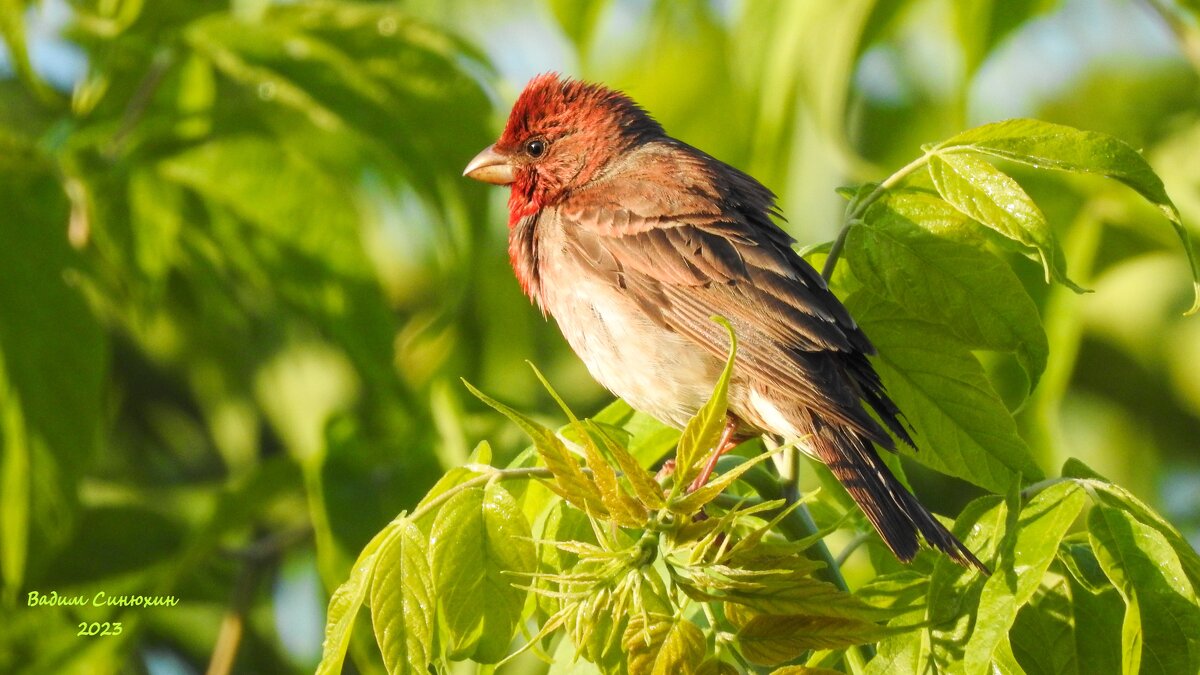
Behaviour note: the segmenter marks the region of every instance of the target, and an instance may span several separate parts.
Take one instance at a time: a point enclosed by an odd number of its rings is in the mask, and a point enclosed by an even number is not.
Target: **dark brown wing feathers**
[[[868,405],[893,435],[911,445],[911,438],[867,357],[875,348],[814,269],[791,250],[792,239],[770,219],[776,214],[773,194],[749,176],[677,141],[665,140],[641,146],[583,190],[572,194],[569,207],[557,210],[575,253],[637,301],[647,316],[723,359],[729,344],[723,329],[709,318],[720,314],[732,322],[740,342],[735,376],[760,391],[771,391],[771,400],[808,434],[811,447],[845,486],[896,556],[910,561],[918,547],[917,534],[961,564],[987,569],[894,478],[871,444],[892,449],[895,441],[863,407]],[[612,202],[612,194],[623,195],[620,204]]]

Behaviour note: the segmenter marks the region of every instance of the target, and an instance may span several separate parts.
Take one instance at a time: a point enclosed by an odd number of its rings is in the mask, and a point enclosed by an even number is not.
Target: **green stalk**
[[[822,270],[822,275],[826,280],[830,280],[845,243],[846,238],[851,227],[860,221],[870,206],[881,198],[887,190],[893,188],[927,163],[934,150],[929,150],[900,169],[879,184],[864,198],[851,202],[846,219],[842,227],[832,245]]]

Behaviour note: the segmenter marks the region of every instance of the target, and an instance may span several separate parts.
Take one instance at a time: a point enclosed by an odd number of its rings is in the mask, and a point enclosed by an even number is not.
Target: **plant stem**
[[[894,173],[878,185],[865,198],[852,202],[845,221],[832,245],[822,270],[822,275],[827,281],[831,279],[832,274],[839,259],[849,231],[852,226],[861,220],[869,206],[878,200],[889,189],[893,188],[926,163],[933,151],[926,151],[923,155],[915,159]]]
[[[779,495],[774,497],[759,493],[764,499],[781,498],[786,502],[786,507],[801,501],[802,495],[799,485],[800,461],[800,450],[794,446],[786,449],[779,487]],[[840,561],[835,559],[825,541],[821,539],[809,550],[821,561],[825,563],[825,567],[817,571],[816,575],[835,585],[842,592],[851,592],[840,570]],[[780,522],[780,527],[791,537],[798,539],[814,535],[819,531],[806,505],[801,504]],[[861,663],[874,657],[875,651],[872,645],[862,645],[855,647],[849,647],[846,651],[846,657],[849,663],[857,664],[860,668],[854,672],[861,672]]]
[[[1042,491],[1056,484],[1069,481],[1075,481],[1076,479],[1061,476],[1046,479],[1028,486],[1021,490],[1020,496],[1022,500],[1028,500],[1035,496]]]
[[[136,128],[152,101],[155,94],[163,82],[168,71],[175,62],[175,53],[173,49],[164,49],[155,54],[146,73],[131,97],[123,114],[118,128],[105,149],[106,156],[113,159],[120,154],[130,133]]]
[[[860,532],[850,541],[836,558],[835,561],[839,568],[843,565],[850,556],[864,543],[870,538],[870,533],[864,532]]]
[[[243,561],[229,604],[221,623],[216,641],[205,675],[229,675],[233,670],[245,630],[246,618],[256,590],[265,570],[275,565],[282,554],[294,543],[311,534],[310,528],[267,534],[256,540],[240,553]]]

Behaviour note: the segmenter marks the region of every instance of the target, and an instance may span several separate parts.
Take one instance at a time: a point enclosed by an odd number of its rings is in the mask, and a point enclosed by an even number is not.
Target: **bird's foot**
[[[739,422],[731,416],[726,418],[726,423],[717,444],[701,472],[688,488],[687,493],[696,491],[707,483],[714,471],[720,457],[735,447],[739,443],[735,437]]]

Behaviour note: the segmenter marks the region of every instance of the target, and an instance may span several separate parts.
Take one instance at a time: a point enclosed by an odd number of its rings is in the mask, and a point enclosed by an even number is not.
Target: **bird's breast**
[[[631,406],[673,426],[682,427],[710,396],[723,363],[682,336],[654,322],[623,290],[604,279],[586,265],[572,260],[569,252],[558,250],[553,256],[543,249],[541,273],[546,311],[554,317],[567,341],[597,381],[614,394],[626,400]]]

